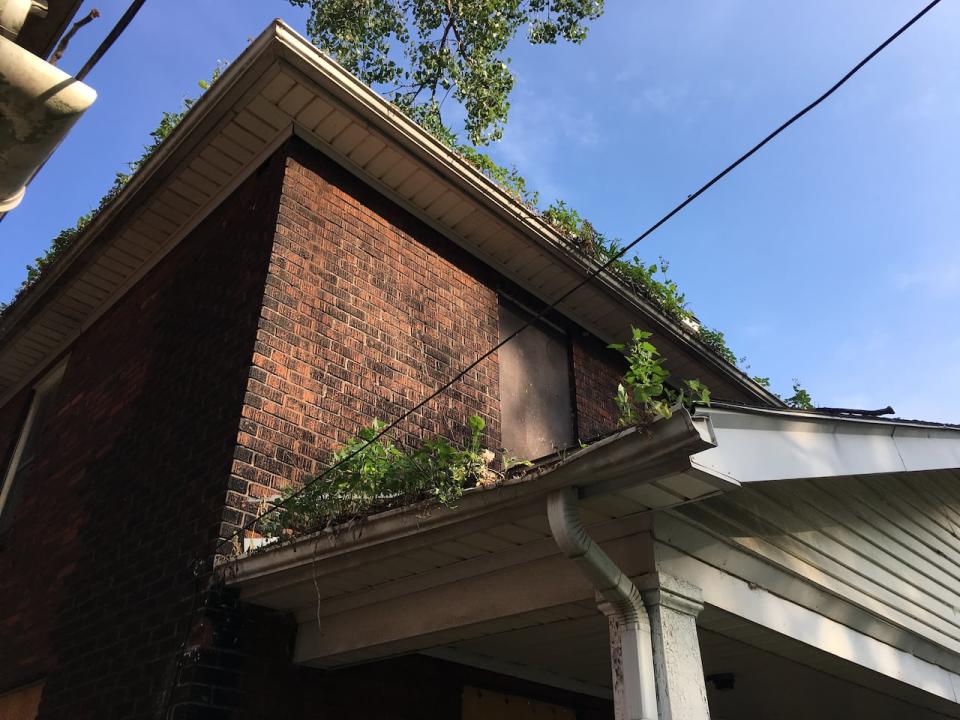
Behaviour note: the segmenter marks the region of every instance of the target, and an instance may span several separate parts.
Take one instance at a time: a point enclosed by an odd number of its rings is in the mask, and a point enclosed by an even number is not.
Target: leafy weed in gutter
[[[160,147],[199,98],[188,98],[183,101],[182,108],[175,112],[164,112],[159,125],[149,134],[153,141],[144,147],[144,151],[140,158],[128,164],[128,172],[117,172],[112,185],[99,202],[96,208],[78,218],[74,226],[63,230],[54,238],[43,254],[35,259],[34,263],[26,266],[26,277],[8,304],[0,301],[0,320],[16,303],[73,244],[83,231],[120,192],[139,169]],[[215,68],[211,81],[198,81],[201,90],[206,91],[220,77],[226,65],[221,63]]]
[[[814,408],[811,396],[807,390],[803,388],[799,380],[794,378],[792,386],[794,395],[784,400],[790,407],[809,410]]]
[[[391,508],[407,506],[426,501],[434,501],[444,508],[454,508],[468,487],[491,487],[500,483],[505,473],[530,463],[504,455],[504,474],[493,469],[494,453],[481,445],[485,422],[480,416],[474,415],[468,419],[469,437],[462,447],[443,437],[428,439],[417,449],[404,448],[386,435],[375,440],[387,425],[379,420],[359,431],[358,435],[336,450],[330,457],[331,470],[325,477],[301,488],[291,487],[261,509],[261,515],[271,508],[276,508],[260,519],[259,532],[266,537],[286,538],[348,523]]]
[[[710,390],[697,379],[689,379],[682,382],[679,389],[671,388],[668,383],[671,374],[663,367],[664,359],[654,345],[649,342],[650,333],[633,327],[631,344],[612,344],[607,347],[624,353],[628,368],[618,389],[615,399],[619,412],[619,425],[624,426],[646,426],[656,419],[671,417],[676,407],[690,407],[695,403],[709,406]]]
[[[404,112],[463,159],[510,193],[533,213],[541,216],[564,235],[570,249],[594,262],[604,263],[620,251],[618,240],[609,239],[563,200],[557,200],[542,211],[538,207],[539,198],[516,169],[503,167],[472,145],[460,142],[456,134],[442,123],[439,104],[432,100],[425,104],[400,107]],[[655,263],[648,263],[635,256],[629,259],[616,259],[609,269],[631,290],[654,303],[685,332],[695,337],[718,357],[735,367],[743,365],[727,344],[723,332],[700,325],[675,281],[668,277],[669,263],[662,257]],[[152,140],[139,159],[127,165],[129,172],[118,172],[111,187],[95,209],[79,218],[74,226],[63,230],[54,238],[46,251],[26,268],[27,276],[9,303],[0,302],[0,320],[76,240],[93,219],[115,198],[141,166],[155,153],[197,100],[187,98],[177,112],[164,112],[160,124],[150,135]],[[813,406],[809,394],[795,384],[793,396],[785,401],[795,407]],[[222,63],[215,68],[211,81],[199,81],[199,85],[204,92],[219,78],[226,66]],[[769,389],[769,378],[763,378],[762,386]]]

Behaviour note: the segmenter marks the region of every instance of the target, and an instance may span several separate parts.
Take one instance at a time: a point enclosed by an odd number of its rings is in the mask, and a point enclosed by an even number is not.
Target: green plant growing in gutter
[[[379,437],[386,425],[379,420],[360,430],[356,436],[335,451],[330,458],[330,469],[326,476],[301,488],[288,488],[272,504],[274,509],[263,516],[259,523],[260,532],[269,538],[314,531],[329,525],[364,517],[379,510],[409,505],[426,500],[433,500],[447,508],[455,507],[466,488],[473,486],[489,487],[498,483],[503,476],[492,468],[494,453],[482,446],[485,421],[475,414],[468,419],[469,436],[462,446],[442,437],[429,438],[417,449],[402,448],[386,435]],[[511,468],[521,467],[529,463],[512,458]]]
[[[434,102],[409,108],[402,108],[407,115],[424,129],[493,181],[509,192],[518,200],[532,209],[536,207],[539,197],[537,193],[529,189],[526,181],[515,168],[506,168],[495,163],[490,156],[471,145],[461,142],[455,133],[442,122],[439,105]]]
[[[663,365],[665,360],[650,341],[651,333],[633,327],[631,344],[610,344],[609,348],[622,352],[627,359],[628,367],[618,388],[615,399],[619,412],[619,424],[623,426],[646,425],[658,418],[670,418],[676,406],[690,406],[695,403],[709,405],[711,391],[702,383],[696,379],[682,381],[678,390],[667,385],[671,374]]]
[[[94,209],[80,217],[73,226],[60,231],[45,251],[26,267],[26,277],[9,303],[0,302],[0,316],[17,301],[25,291],[35,284],[50,267],[70,248],[81,233],[120,192],[139,169],[160,147],[199,98],[185,98],[181,108],[174,112],[164,112],[159,124],[150,134],[152,141],[145,146],[140,157],[127,165],[127,172],[117,172],[111,186]],[[205,92],[219,78],[226,66],[221,62],[215,69],[210,81],[200,80],[197,85]]]
[[[794,378],[792,386],[793,391],[793,395],[783,400],[792,408],[809,410],[814,408],[812,398],[809,392],[803,388],[799,380]]]

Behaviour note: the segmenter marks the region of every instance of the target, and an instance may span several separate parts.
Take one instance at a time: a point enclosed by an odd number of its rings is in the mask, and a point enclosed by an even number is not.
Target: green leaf
[[[553,44],[562,40],[579,43],[586,37],[588,23],[603,14],[603,0],[485,0],[481,2],[437,2],[430,0],[291,0],[292,5],[311,8],[306,30],[311,40],[360,78],[409,112],[422,105],[440,107],[448,97],[464,111],[464,130],[472,143],[478,146],[499,139],[509,112],[509,96],[515,83],[506,51],[524,26],[532,44]]]

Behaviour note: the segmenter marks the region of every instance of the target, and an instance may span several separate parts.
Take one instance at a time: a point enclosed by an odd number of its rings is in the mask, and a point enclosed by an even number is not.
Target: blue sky
[[[772,377],[774,390],[789,394],[791,378],[799,377],[820,405],[874,408],[892,404],[900,416],[960,422],[960,47],[960,2],[943,2],[833,97],[638,247],[643,258],[665,256],[698,317],[723,331],[736,354],[746,357],[752,374]],[[496,160],[517,166],[547,202],[562,197],[609,235],[631,239],[762,136],[827,87],[922,6],[924,0],[810,0],[798,4],[765,0],[607,0],[608,7],[583,46],[530,47],[518,42],[512,53],[518,78],[505,139],[491,150]],[[25,201],[0,224],[0,299],[9,299],[24,276],[24,268],[61,229],[94,206],[125,163],[138,157],[160,115],[198,92],[197,80],[208,76],[218,60],[232,60],[277,15],[303,32],[307,13],[281,0],[153,0],[88,78],[100,98],[30,187]],[[128,3],[108,0],[94,3],[103,16],[76,36],[60,66],[75,72]]]

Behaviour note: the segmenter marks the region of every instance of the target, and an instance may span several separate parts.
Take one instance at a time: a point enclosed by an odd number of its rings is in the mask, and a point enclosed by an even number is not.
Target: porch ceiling
[[[840,720],[857,717],[897,720],[904,717],[926,720],[960,717],[960,706],[884,676],[708,605],[698,618],[699,638],[705,676],[731,672],[736,679],[733,690],[719,691],[711,682],[707,685],[712,717],[719,719],[757,720],[773,717],[783,720],[805,720],[811,717]],[[569,617],[542,624],[478,637],[424,650],[423,654],[601,697],[610,697],[611,675],[606,621],[589,602],[564,608]]]

